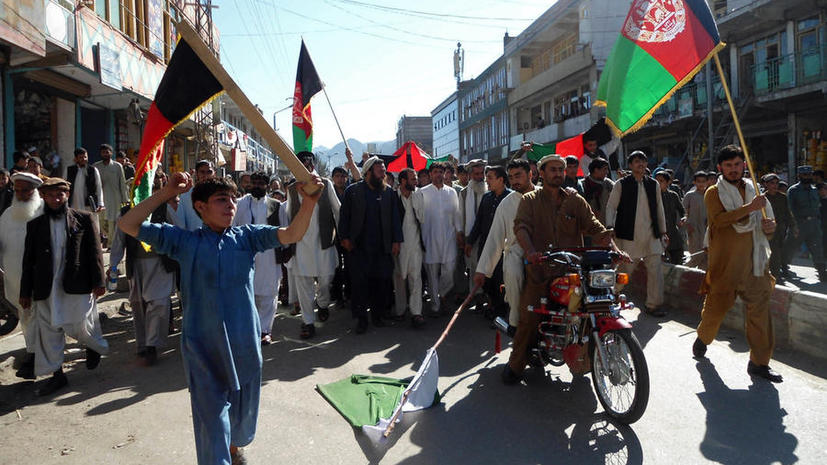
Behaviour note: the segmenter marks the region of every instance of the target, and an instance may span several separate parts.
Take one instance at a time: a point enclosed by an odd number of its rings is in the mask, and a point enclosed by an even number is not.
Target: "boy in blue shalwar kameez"
[[[249,225],[231,227],[236,210],[235,187],[232,182],[219,178],[201,182],[193,188],[192,198],[194,208],[204,222],[203,227],[192,232],[167,224],[154,224],[146,221],[151,212],[170,199],[192,188],[192,181],[186,173],[176,173],[169,184],[133,208],[120,219],[119,226],[124,232],[152,246],[156,251],[179,261],[181,269],[181,291],[185,307],[181,343],[182,356],[190,395],[198,465],[217,465],[245,463],[239,448],[248,445],[254,439],[259,403],[262,359],[260,341],[260,324],[254,301],[253,288],[254,257],[258,252],[299,241],[306,230],[321,189],[311,196],[298,189],[303,198],[300,210],[289,227],[280,228],[264,225]],[[313,182],[321,187],[320,179],[314,176]]]

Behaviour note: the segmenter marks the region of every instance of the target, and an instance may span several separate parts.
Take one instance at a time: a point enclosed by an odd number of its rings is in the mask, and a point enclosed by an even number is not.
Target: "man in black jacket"
[[[392,288],[393,257],[398,255],[402,240],[401,218],[397,194],[384,184],[386,169],[383,162],[377,157],[370,157],[363,165],[363,180],[348,187],[345,193],[340,213],[340,220],[338,230],[342,245],[350,254],[350,273],[353,287],[352,296],[352,314],[358,321],[356,332],[360,334],[366,332],[368,323],[367,310],[371,308],[371,318],[374,325],[378,327],[385,326],[381,319],[387,314]]]
[[[489,190],[482,196],[473,226],[466,240],[465,247],[465,253],[468,257],[473,251],[475,244],[480,244],[477,248],[477,257],[473,258],[478,259],[485,245],[497,209],[501,201],[512,192],[506,185],[507,174],[505,168],[501,166],[486,167],[486,179]],[[502,259],[500,259],[491,278],[486,280],[484,290],[493,304],[494,313],[487,310],[486,314],[492,318],[496,316],[506,316],[508,308],[500,291],[503,280]]]
[[[102,354],[108,353],[108,345],[102,334],[97,312],[96,298],[104,294],[104,271],[99,231],[92,214],[68,208],[70,183],[60,178],[49,178],[39,187],[44,203],[44,214],[30,221],[27,226],[20,291],[20,304],[23,309],[33,308],[37,330],[35,336],[35,375],[40,376],[52,373],[52,378],[38,391],[38,395],[49,395],[69,383],[61,368],[66,333],[86,346],[86,365],[88,369],[97,368]]]

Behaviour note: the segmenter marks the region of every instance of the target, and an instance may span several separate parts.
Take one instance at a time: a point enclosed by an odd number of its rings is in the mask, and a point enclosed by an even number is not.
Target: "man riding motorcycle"
[[[595,216],[585,199],[572,190],[561,188],[565,177],[566,161],[558,155],[554,154],[543,157],[537,165],[544,183],[542,189],[523,195],[514,223],[516,239],[525,252],[527,261],[524,286],[520,301],[520,320],[513,342],[510,359],[502,373],[502,381],[507,384],[515,384],[520,380],[527,363],[529,350],[536,342],[538,325],[541,317],[537,314],[528,311],[527,306],[538,307],[540,298],[546,292],[548,283],[556,277],[553,270],[546,266],[539,264],[542,254],[551,244],[555,247],[583,247],[583,235],[591,236],[595,245],[609,245],[627,261],[629,256],[617,249],[612,239],[613,231],[605,228]]]

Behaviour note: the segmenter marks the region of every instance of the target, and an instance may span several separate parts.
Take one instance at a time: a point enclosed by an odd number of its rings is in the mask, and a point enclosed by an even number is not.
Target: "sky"
[[[258,104],[271,122],[275,111],[277,131],[288,143],[292,144],[291,111],[282,109],[291,106],[300,44],[303,38],[326,89],[345,136],[365,142],[393,140],[399,117],[427,115],[457,88],[453,73],[453,54],[458,42],[462,42],[465,53],[464,79],[474,78],[503,53],[503,33],[516,36],[553,4],[555,0],[462,0],[450,1],[422,0],[417,2],[391,0],[215,0],[214,19],[220,34],[222,63],[253,103]],[[342,140],[330,108],[320,92],[313,99],[314,145],[331,147]]]

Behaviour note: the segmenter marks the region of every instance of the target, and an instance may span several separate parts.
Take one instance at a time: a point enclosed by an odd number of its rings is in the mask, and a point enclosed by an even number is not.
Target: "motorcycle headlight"
[[[616,277],[616,272],[613,270],[594,270],[589,273],[589,286],[595,288],[611,288],[615,285]]]

